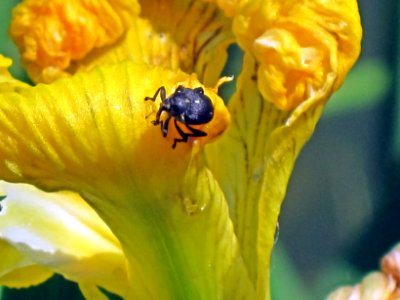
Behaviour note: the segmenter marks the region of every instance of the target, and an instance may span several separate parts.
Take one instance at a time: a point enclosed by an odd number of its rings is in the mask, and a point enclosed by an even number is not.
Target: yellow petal
[[[229,44],[233,43],[233,37],[231,31],[231,20],[225,17],[216,5],[199,1],[180,0],[170,1],[141,1],[141,17],[134,19],[133,24],[124,38],[113,45],[89,55],[87,59],[80,62],[78,68],[83,69],[88,69],[100,64],[122,61],[128,59],[135,62],[140,62],[172,69],[179,69],[189,73],[196,73],[202,83],[209,86],[215,85],[225,64],[227,56],[226,50]]]
[[[216,3],[224,12],[224,13],[230,17],[234,17],[236,15],[242,10],[245,5],[248,5],[251,0],[204,0],[202,1]]]
[[[390,276],[394,278],[397,282],[400,282],[400,244],[397,244],[394,248],[389,251],[381,260],[381,268],[384,273],[388,276]]]
[[[400,295],[396,285],[396,281],[391,276],[386,276],[382,273],[378,272],[372,272],[363,278],[363,280],[358,284],[352,287],[347,286],[339,288],[330,294],[327,298],[327,300],[358,300],[369,299],[390,300],[399,299]]]
[[[81,284],[80,283],[79,287],[85,299],[107,300],[109,299],[105,294],[100,291],[99,287],[91,285]]]
[[[229,109],[232,116],[232,122],[226,134],[220,139],[206,148],[208,164],[223,189],[228,201],[235,230],[240,245],[240,249],[251,279],[258,292],[258,299],[269,299],[269,261],[273,246],[277,220],[288,182],[295,160],[300,150],[311,135],[320,116],[324,103],[324,93],[317,93],[310,101],[313,105],[300,107],[291,114],[276,108],[273,103],[265,101],[258,90],[254,75],[256,63],[250,55],[245,55],[244,64],[244,69],[238,80],[238,90],[229,104]]]
[[[8,69],[12,64],[12,60],[0,54],[0,92],[8,92],[12,91],[17,87],[24,87],[28,86],[28,85],[24,83],[13,78],[11,74],[9,73]]]
[[[68,188],[79,191],[106,222],[119,239],[128,260],[128,278],[130,288],[125,299],[143,299],[150,298],[215,299],[224,296],[245,298],[254,296],[254,289],[247,276],[230,219],[224,196],[212,175],[205,167],[201,154],[202,144],[220,135],[227,125],[227,111],[222,101],[216,94],[216,89],[204,87],[204,92],[213,101],[215,117],[208,123],[199,127],[209,135],[191,139],[186,143],[179,143],[176,149],[172,149],[172,143],[177,134],[172,122],[167,137],[163,138],[159,127],[151,123],[161,102],[143,101],[146,96],[152,96],[160,86],[164,86],[168,96],[180,85],[191,88],[202,87],[195,76],[127,62],[94,70],[57,81],[50,85],[40,85],[13,93],[0,94],[0,137],[0,148],[0,175],[8,180],[31,182],[48,189]]]
[[[215,85],[225,64],[227,56],[226,49],[233,40],[231,29],[231,22],[216,5],[199,1],[142,1],[140,19],[137,15],[138,7],[134,4],[130,5],[116,4],[112,1],[95,1],[93,15],[83,0],[75,0],[71,2],[58,0],[44,1],[25,0],[16,10],[12,23],[11,32],[22,53],[23,59],[30,75],[35,82],[51,82],[56,78],[74,73],[78,70],[87,70],[99,65],[120,62],[128,59],[136,63],[145,63],[175,69],[180,69],[188,73],[196,73],[200,81],[209,86]],[[41,21],[32,23],[37,18]],[[122,35],[122,31],[127,33]]]
[[[94,67],[109,64],[130,60],[134,63],[141,64],[146,64],[160,66],[174,70],[179,69],[179,48],[174,42],[169,34],[156,31],[148,20],[141,18],[133,18],[131,27],[127,31],[123,38],[117,42],[109,46],[90,53],[76,64],[76,69],[70,71],[90,70]]]
[[[49,82],[68,73],[68,69],[77,60],[81,59],[94,49],[112,44],[118,40],[132,23],[132,18],[139,13],[139,7],[136,1],[120,0],[100,1],[74,0],[70,1],[56,0],[25,0],[14,9],[10,32],[13,39],[22,52],[22,59],[27,68],[29,74],[35,82]]]
[[[52,271],[45,267],[38,265],[32,260],[25,256],[13,246],[3,240],[0,240],[0,250],[2,258],[0,262],[0,286],[6,286],[16,288],[27,287],[39,284],[48,279],[53,273]]]
[[[118,242],[109,229],[93,210],[76,194],[70,192],[46,193],[28,185],[1,182],[1,187],[7,197],[1,201],[2,209],[0,216],[0,238],[14,248],[19,251],[20,263],[6,269],[3,266],[2,271],[7,271],[7,275],[3,280],[3,284],[14,287],[27,282],[31,284],[40,283],[46,275],[45,279],[54,272],[63,274],[66,278],[87,284],[100,285],[110,290],[121,294],[125,293],[127,278],[125,267],[125,259]],[[3,247],[0,253],[4,254]],[[33,277],[37,272],[37,278]]]
[[[81,74],[71,79],[60,80],[51,85],[41,85],[21,90],[15,93],[5,93],[1,95],[0,114],[0,152],[1,164],[0,169],[4,177],[12,181],[34,178],[35,183],[40,179],[41,184],[48,189],[59,187],[76,188],[89,183],[101,189],[107,187],[106,182],[124,179],[133,170],[141,170],[143,178],[150,179],[145,175],[153,173],[154,158],[163,159],[159,162],[165,169],[178,170],[180,165],[184,166],[184,157],[188,157],[193,142],[200,139],[206,141],[215,138],[212,133],[202,138],[191,138],[188,143],[180,143],[175,151],[170,147],[177,136],[175,126],[171,125],[171,132],[165,139],[161,134],[159,126],[155,126],[151,123],[161,102],[144,101],[145,96],[152,96],[159,87],[164,86],[169,96],[179,84],[188,87],[202,87],[194,76],[189,76],[181,72],[176,73],[159,68],[124,63],[93,71],[89,74]],[[215,134],[221,135],[228,123],[219,121],[228,114],[221,99],[217,96],[214,88],[203,87],[206,93],[215,105],[214,118],[208,124],[199,125],[199,129],[212,127],[216,122]],[[176,164],[176,157],[181,157],[182,164]],[[155,181],[160,176],[154,173]]]
[[[232,125],[222,139],[206,148],[209,166],[220,184],[227,198],[243,258],[258,295],[258,299],[269,299],[269,264],[280,207],[284,197],[290,174],[299,151],[311,135],[322,111],[325,101],[343,80],[347,72],[357,57],[360,49],[361,32],[356,1],[233,1],[215,1],[230,15],[234,17],[234,32],[245,52],[242,74],[239,78],[237,91],[228,106],[232,116]]]
[[[233,29],[239,43],[243,49],[254,56],[257,61],[258,88],[265,99],[273,103],[282,110],[290,110],[311,98],[314,93],[322,90],[326,90],[326,98],[341,85],[347,73],[358,57],[360,52],[361,30],[360,19],[356,1],[313,0],[309,1],[278,1],[274,0],[246,1],[221,1],[216,1],[226,12],[234,17],[234,24]],[[333,75],[335,78],[333,87],[325,84]]]
[[[255,299],[254,288],[250,282],[238,251],[238,246],[229,217],[228,208],[222,193],[211,173],[205,168],[200,156],[195,156],[192,160],[184,177],[178,180],[169,177],[169,173],[163,173],[164,180],[170,183],[169,191],[160,192],[155,188],[145,191],[136,190],[131,191],[138,197],[127,198],[124,204],[129,213],[120,211],[119,217],[123,219],[129,217],[131,221],[129,231],[125,228],[124,232],[119,228],[121,242],[126,245],[125,251],[136,275],[136,287],[139,279],[145,280],[141,284],[147,289],[147,293],[143,292],[132,294],[130,299],[144,299],[148,298],[161,299]],[[129,206],[128,201],[134,203]]]

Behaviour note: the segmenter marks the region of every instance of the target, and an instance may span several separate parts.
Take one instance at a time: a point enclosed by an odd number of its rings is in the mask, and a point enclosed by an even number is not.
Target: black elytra
[[[191,126],[192,125],[206,124],[212,120],[214,113],[214,108],[210,98],[205,95],[203,89],[199,87],[193,89],[184,87],[179,85],[173,94],[166,98],[166,91],[164,86],[159,87],[153,97],[145,97],[144,100],[150,100],[155,101],[159,93],[160,94],[161,102],[160,108],[157,110],[156,119],[151,122],[155,125],[161,125],[161,129],[163,137],[166,137],[168,133],[169,123],[172,117],[174,120],[174,124],[181,138],[175,138],[172,148],[175,148],[178,142],[187,142],[190,137],[202,137],[207,135],[207,133]],[[190,132],[184,132],[178,124],[184,124],[185,126]],[[160,120],[162,112],[166,112],[167,116],[165,120]]]

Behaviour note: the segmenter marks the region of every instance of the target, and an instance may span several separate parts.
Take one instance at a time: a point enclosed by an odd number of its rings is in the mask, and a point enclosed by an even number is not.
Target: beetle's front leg
[[[162,87],[158,88],[156,92],[153,97],[148,97],[147,95],[144,99],[145,101],[150,100],[155,101],[159,93],[160,95],[161,101],[163,102],[166,98],[166,91],[164,86],[160,86]]]
[[[160,121],[161,125],[161,129],[163,137],[166,137],[168,133],[169,124],[171,117],[172,116],[168,116],[166,120],[164,121]]]
[[[143,99],[146,101],[148,100],[155,101],[159,93],[160,94],[161,102],[161,104],[159,109],[157,112],[155,120],[152,121],[153,126],[154,125],[158,125],[162,122],[160,120],[161,114],[164,110],[163,103],[166,98],[166,91],[164,86],[160,86],[162,87],[158,88],[153,97],[149,97],[147,96]]]
[[[153,126],[154,125],[158,125],[162,123],[162,121],[160,121],[160,118],[162,113],[165,109],[162,105],[162,103],[158,111],[157,112],[155,120],[152,121]]]

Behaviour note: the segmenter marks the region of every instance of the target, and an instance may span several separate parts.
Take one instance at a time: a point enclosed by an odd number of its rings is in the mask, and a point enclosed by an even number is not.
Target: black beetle
[[[207,135],[207,133],[198,129],[192,127],[191,125],[196,125],[208,123],[212,120],[214,112],[214,108],[210,98],[205,95],[203,89],[199,87],[193,89],[184,87],[179,85],[173,94],[166,98],[166,91],[164,86],[160,87],[156,92],[153,97],[145,97],[145,100],[150,100],[155,101],[159,93],[162,101],[159,110],[157,111],[156,118],[152,123],[155,125],[161,124],[161,128],[163,137],[167,137],[169,123],[172,117],[174,120],[174,124],[182,139],[175,138],[172,148],[175,148],[178,142],[187,142],[189,137],[202,137]],[[179,122],[185,125],[187,129],[191,131],[190,133],[184,132],[178,124]],[[160,120],[161,115],[164,111],[168,114],[165,120]]]

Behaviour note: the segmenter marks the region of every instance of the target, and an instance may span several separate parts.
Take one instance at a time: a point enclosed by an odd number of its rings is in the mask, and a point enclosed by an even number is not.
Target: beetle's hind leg
[[[186,123],[186,127],[193,132],[187,135],[190,135],[188,136],[196,137],[200,137],[207,136],[207,133],[198,129],[194,128],[187,124]]]
[[[187,124],[185,124],[188,129],[192,131],[191,133],[185,133],[178,125],[176,120],[174,118],[174,124],[178,132],[181,136],[183,138],[179,139],[175,138],[172,146],[173,150],[175,148],[177,143],[180,142],[187,142],[189,137],[200,137],[207,136],[207,133],[203,131],[196,129]]]

